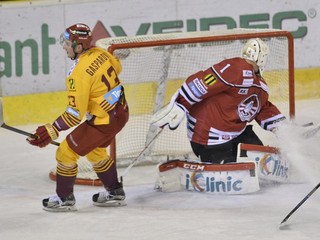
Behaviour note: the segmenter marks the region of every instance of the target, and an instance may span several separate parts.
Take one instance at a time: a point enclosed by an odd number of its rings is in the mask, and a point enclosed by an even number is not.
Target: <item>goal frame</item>
[[[221,41],[244,40],[253,38],[257,38],[286,37],[288,40],[288,73],[289,95],[289,115],[292,119],[295,115],[294,85],[294,41],[293,37],[291,33],[287,31],[266,31],[268,32],[246,33],[242,33],[234,35],[227,35],[209,36],[188,38],[184,38],[164,40],[149,41],[141,42],[119,43],[111,44],[107,49],[111,54],[116,50],[122,49],[135,48],[152,47],[170,45],[188,44],[197,43],[216,42]],[[112,153],[111,157],[116,160],[116,140],[114,139],[110,146],[110,153]]]

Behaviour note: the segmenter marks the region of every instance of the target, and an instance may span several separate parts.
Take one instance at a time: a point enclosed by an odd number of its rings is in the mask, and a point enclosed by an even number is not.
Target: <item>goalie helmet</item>
[[[76,45],[78,44],[82,44],[84,50],[85,50],[91,47],[92,35],[92,33],[90,29],[86,24],[78,23],[69,27],[61,34],[60,39],[60,43],[63,44],[65,40],[71,41],[73,45],[74,44]]]
[[[247,42],[242,49],[241,56],[245,59],[255,62],[258,65],[261,75],[264,70],[265,64],[266,66],[267,59],[269,55],[269,48],[261,39],[257,38],[253,39],[251,39],[247,41]]]

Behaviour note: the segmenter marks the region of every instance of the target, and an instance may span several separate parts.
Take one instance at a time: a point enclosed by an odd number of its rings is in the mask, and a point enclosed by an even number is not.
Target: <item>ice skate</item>
[[[122,187],[119,187],[119,188],[111,190],[100,192],[96,194],[94,194],[92,198],[93,202],[93,205],[103,207],[113,207],[124,206],[126,205],[125,198],[125,193]]]
[[[75,195],[71,194],[65,199],[63,199],[58,196],[52,196],[43,200],[43,209],[47,211],[54,212],[62,212],[77,211],[77,209],[75,206],[76,201],[74,196]]]

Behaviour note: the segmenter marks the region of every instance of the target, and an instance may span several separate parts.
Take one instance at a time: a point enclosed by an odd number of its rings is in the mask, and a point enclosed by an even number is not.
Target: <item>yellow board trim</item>
[[[51,93],[46,93],[27,95],[2,97],[4,122],[9,125],[15,126],[19,125],[38,124],[52,123],[57,117],[65,111],[67,104],[67,97],[66,92],[53,92]],[[126,96],[128,100],[130,115],[148,114],[152,114],[156,95],[157,83],[155,82],[148,82],[144,83],[134,84],[124,84]],[[320,98],[320,68],[311,68],[307,69],[295,69],[295,100],[314,99]],[[165,104],[169,102],[172,96],[182,84],[185,79],[168,82],[164,98],[165,100]],[[271,85],[270,87],[270,91],[274,91]],[[144,102],[140,102],[142,98]]]
[[[14,96],[2,97],[3,109],[3,114],[4,122],[9,125],[15,125],[40,124],[51,123],[61,114],[65,111],[67,104],[67,96],[66,92],[53,92],[51,93],[45,93],[28,95]]]

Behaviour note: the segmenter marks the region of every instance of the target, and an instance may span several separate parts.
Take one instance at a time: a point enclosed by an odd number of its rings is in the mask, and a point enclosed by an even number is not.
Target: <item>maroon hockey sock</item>
[[[116,165],[114,162],[112,165],[107,171],[98,173],[97,174],[100,179],[104,185],[104,186],[107,190],[114,189],[118,188],[120,185],[118,181],[117,174]]]
[[[75,182],[76,176],[65,176],[59,175],[57,172],[56,177],[56,192],[59,197],[62,198],[66,199],[71,193],[73,193],[74,184]]]

